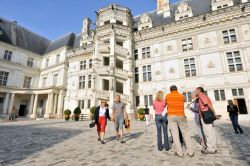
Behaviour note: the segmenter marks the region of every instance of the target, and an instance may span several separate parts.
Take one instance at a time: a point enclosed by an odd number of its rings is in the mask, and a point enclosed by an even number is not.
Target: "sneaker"
[[[191,157],[190,158],[194,157],[194,153],[191,154],[187,153],[187,156]]]
[[[206,154],[215,154],[217,152],[215,151],[210,151],[206,149],[207,150],[201,150],[201,153]]]
[[[103,144],[105,144],[105,142],[103,141],[100,142]]]
[[[240,134],[243,134],[245,132],[241,131],[240,130]]]
[[[121,144],[127,143],[123,140],[122,139]]]
[[[179,155],[176,151],[175,154],[177,157],[183,158],[183,155]]]

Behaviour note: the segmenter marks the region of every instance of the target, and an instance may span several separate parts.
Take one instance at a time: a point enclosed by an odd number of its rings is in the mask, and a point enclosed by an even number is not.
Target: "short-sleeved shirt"
[[[124,115],[125,103],[124,103],[120,101],[121,102],[115,102],[113,106],[113,110],[115,110],[114,115],[116,117],[124,117]]]
[[[163,113],[165,106],[166,108],[166,102],[164,100],[160,101],[154,100],[153,105],[155,112],[155,114],[162,114],[162,111]]]
[[[200,112],[204,111],[208,111],[209,109],[207,105],[209,104],[213,104],[212,103],[209,97],[203,93],[202,92],[199,96],[199,101],[198,102],[199,106],[199,110]]]
[[[168,116],[185,116],[184,109],[184,96],[181,94],[177,92],[179,91],[173,91],[165,96],[167,97],[165,98],[168,109]]]

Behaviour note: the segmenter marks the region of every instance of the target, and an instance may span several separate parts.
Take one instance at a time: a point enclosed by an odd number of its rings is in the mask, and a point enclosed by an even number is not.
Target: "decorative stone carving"
[[[141,16],[139,23],[138,21],[138,29],[140,30],[148,28],[151,28],[152,26],[152,21],[150,17],[145,13]]]
[[[160,75],[162,73],[160,71],[156,71],[156,75]]]
[[[172,51],[173,49],[171,45],[168,45],[167,47],[167,51]]]
[[[215,66],[215,64],[211,61],[210,60],[207,66],[209,68],[214,68]]]
[[[169,70],[170,75],[171,74],[174,74],[175,72],[175,70],[172,66]]]
[[[191,8],[187,2],[188,1],[184,1],[180,3],[179,3],[175,12],[176,13],[180,13],[184,12],[192,10],[191,9]]]
[[[212,41],[208,38],[205,38],[204,43],[206,44],[208,44]]]

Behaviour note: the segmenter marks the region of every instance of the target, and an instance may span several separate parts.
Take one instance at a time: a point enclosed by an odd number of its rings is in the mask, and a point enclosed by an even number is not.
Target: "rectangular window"
[[[90,74],[88,77],[88,88],[91,88],[92,78],[92,76]]]
[[[188,51],[193,50],[193,47],[192,38],[188,38],[186,39],[182,39],[181,43],[182,45],[182,49],[184,52]]]
[[[80,76],[79,79],[79,89],[85,89],[85,76]]]
[[[135,49],[134,52],[134,60],[138,60],[138,49]]]
[[[0,97],[0,104],[3,104],[4,102],[4,97]]]
[[[83,100],[78,100],[78,106],[80,109],[84,109],[85,107],[85,101]]]
[[[105,66],[109,66],[110,64],[110,58],[108,57],[103,57],[103,65]]]
[[[53,86],[57,86],[58,78],[58,74],[54,74],[53,81]]]
[[[89,62],[89,69],[91,69],[93,65],[92,63],[92,59],[90,59]]]
[[[192,102],[192,93],[190,92],[185,92],[183,93],[185,101],[186,102]]]
[[[186,77],[190,77],[197,76],[196,69],[195,59],[193,58],[189,58],[191,59],[184,59],[184,63],[185,75]]]
[[[222,31],[223,38],[224,44],[232,43],[237,42],[237,39],[235,29],[228,29],[230,30],[226,30]]]
[[[5,60],[11,61],[12,53],[14,52],[7,50],[5,50],[4,57]]]
[[[244,96],[244,92],[243,88],[238,88],[236,89],[232,89],[232,95],[237,97],[238,96]]]
[[[144,47],[146,48],[142,48],[142,57],[143,59],[150,58],[151,55],[149,54],[151,54],[150,49],[150,47]]]
[[[6,86],[7,85],[8,75],[9,77],[9,72],[1,71],[0,72],[0,86]]]
[[[86,68],[86,60],[82,61],[80,61],[80,70],[85,70]]]
[[[56,57],[56,63],[59,63],[60,59],[60,55],[59,53]]]
[[[44,77],[42,83],[42,87],[46,87],[47,81],[47,77]]]
[[[23,88],[30,88],[31,87],[31,83],[32,77],[25,76],[24,79]]]
[[[35,58],[28,58],[27,65],[27,66],[32,67],[33,67],[34,59]]]
[[[227,52],[226,54],[229,68],[230,73],[231,72],[242,71],[243,69],[242,61],[241,60],[240,52],[239,51],[236,51],[232,52]]]
[[[137,66],[135,69],[135,83],[138,83],[139,81],[139,68]]]
[[[214,90],[214,94],[216,102],[217,101],[225,101],[226,99],[225,95],[225,91],[223,90]]]
[[[46,59],[46,62],[45,67],[48,67],[49,65],[49,59]]]
[[[144,98],[144,103],[145,107],[146,105],[151,106],[153,105],[153,95],[145,95]]]
[[[152,81],[151,70],[151,65],[146,65],[148,66],[143,66],[143,80],[144,82],[151,81]]]
[[[103,79],[103,90],[108,91],[109,91],[109,80]]]
[[[136,106],[139,106],[140,104],[140,96],[136,96],[136,101],[135,99],[136,103]]]
[[[88,100],[88,108],[91,108],[91,100]]]

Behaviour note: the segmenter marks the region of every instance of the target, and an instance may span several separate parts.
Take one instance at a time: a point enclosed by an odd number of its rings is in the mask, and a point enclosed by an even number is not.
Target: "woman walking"
[[[235,134],[243,134],[243,131],[238,123],[238,111],[239,113],[238,107],[234,104],[232,100],[228,100],[227,111],[228,113],[229,111],[229,116],[233,126],[234,130],[235,130]]]
[[[104,140],[105,130],[107,122],[107,119],[111,120],[111,118],[109,114],[109,109],[107,107],[107,103],[105,101],[101,101],[101,105],[97,107],[94,115],[95,123],[97,125],[98,141],[101,141],[102,144],[105,144]]]
[[[163,150],[163,148],[167,151],[169,150],[168,137],[168,130],[167,125],[168,121],[167,120],[167,116],[165,115],[164,117],[162,114],[166,105],[164,98],[164,93],[161,91],[159,91],[156,95],[156,97],[153,103],[153,107],[155,111],[155,120],[157,131],[157,140],[158,150],[161,151]],[[163,131],[164,139],[164,144],[162,144],[162,133]]]

